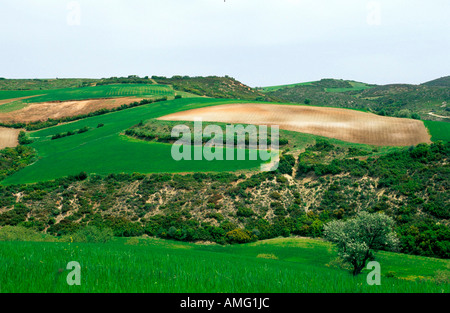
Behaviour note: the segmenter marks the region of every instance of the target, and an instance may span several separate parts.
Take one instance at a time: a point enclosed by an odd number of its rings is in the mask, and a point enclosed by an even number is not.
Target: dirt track
[[[415,145],[419,143],[430,143],[430,136],[423,122],[417,120],[379,116],[374,114],[345,109],[294,105],[250,104],[243,103],[222,105],[191,110],[167,115],[158,119],[177,121],[192,121],[196,118],[200,118],[205,121],[263,125],[277,125],[282,129],[323,136],[351,142],[382,146],[404,146]]]
[[[34,96],[29,96],[17,98],[12,98],[8,99],[0,100],[0,105],[6,104],[9,103],[16,101],[22,100],[38,96],[41,96],[39,95],[32,95]]]
[[[46,120],[49,118],[56,119],[71,116],[73,116],[90,113],[105,108],[110,109],[134,102],[139,102],[143,98],[125,97],[124,98],[102,99],[56,102],[33,103],[22,109],[12,112],[4,113],[0,113],[0,122],[29,122]]]
[[[14,147],[18,145],[18,135],[20,131],[19,129],[15,129],[9,128],[0,127],[0,150],[5,148],[8,147]]]

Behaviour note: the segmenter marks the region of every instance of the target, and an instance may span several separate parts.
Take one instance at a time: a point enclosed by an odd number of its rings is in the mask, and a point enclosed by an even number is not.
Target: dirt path
[[[134,102],[138,102],[142,100],[142,98],[128,97],[123,98],[103,99],[98,99],[74,101],[55,102],[33,103],[22,109],[12,112],[4,113],[0,113],[0,122],[24,122],[43,121],[49,118],[55,119],[85,114],[103,109],[110,109],[118,107],[124,104],[128,104]]]
[[[14,147],[18,145],[18,134],[20,133],[20,129],[16,129],[0,127],[0,149],[3,149],[7,147]]]
[[[323,136],[351,142],[382,146],[404,146],[415,145],[419,143],[430,143],[430,137],[423,123],[417,120],[379,116],[374,114],[346,109],[293,105],[251,104],[242,103],[222,105],[191,110],[172,114],[159,118],[160,120],[191,121],[200,118],[205,121],[262,125],[277,125],[282,129]]]
[[[446,119],[450,118],[450,117],[438,115],[431,112],[428,113],[428,114],[435,117],[442,118],[448,118]]]
[[[6,104],[11,102],[18,101],[34,97],[41,96],[39,95],[34,95],[30,96],[22,97],[18,98],[15,98],[0,100],[0,105]]]

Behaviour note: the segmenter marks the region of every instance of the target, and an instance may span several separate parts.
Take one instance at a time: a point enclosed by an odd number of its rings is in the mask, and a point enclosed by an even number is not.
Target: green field
[[[171,156],[171,149],[172,145],[133,140],[121,135],[126,129],[144,120],[161,116],[179,111],[200,107],[236,102],[236,100],[219,100],[204,98],[191,98],[153,103],[129,109],[89,118],[45,129],[31,133],[30,137],[36,142],[30,145],[38,151],[39,159],[34,163],[4,180],[2,183],[9,184],[29,183],[49,180],[82,172],[102,174],[115,173],[138,173],[160,172],[231,171],[256,168],[262,163],[256,160],[232,161],[174,161]],[[89,131],[79,134],[54,140],[51,139],[54,134],[81,129],[88,126]],[[97,128],[98,124],[103,124],[103,127]]]
[[[337,255],[330,243],[317,240],[288,238],[267,240],[249,244],[221,246],[217,245],[203,245],[150,238],[118,238],[108,243],[19,242],[0,242],[0,292],[140,292],[163,293],[201,293],[205,292],[222,293],[268,293],[338,292],[342,293],[363,292],[429,292],[438,293],[450,291],[448,284],[441,284],[433,280],[440,270],[449,270],[450,261],[382,252],[376,256],[381,268],[381,286],[371,286],[366,283],[367,270],[357,277],[353,277],[348,271],[331,266]],[[65,282],[69,271],[65,266],[71,261],[77,261],[81,266],[81,286],[70,286]]]
[[[371,88],[371,87],[364,83],[359,82],[349,81],[349,83],[354,87],[350,88],[326,88],[325,90],[328,92],[339,92],[356,91],[360,91]]]
[[[364,83],[352,81],[347,81],[351,86],[352,84],[352,88],[325,88],[325,91],[330,92],[340,92],[355,91],[359,91],[371,88],[370,86]],[[315,83],[321,83],[319,82],[305,82],[303,83],[299,83],[283,85],[272,86],[264,87],[261,88],[263,92],[267,92],[276,91],[280,89],[286,88],[290,88],[298,86],[314,86]]]
[[[55,101],[81,100],[90,99],[113,98],[120,97],[137,97],[150,98],[167,96],[168,97],[173,97],[175,93],[171,86],[164,85],[138,84],[119,84],[117,85],[106,85],[89,87],[71,88],[44,90],[36,90],[0,91],[0,100],[12,99],[26,97],[31,97],[29,98],[15,101],[0,105],[0,112],[4,113],[13,111],[24,107],[31,103]]]
[[[261,88],[263,92],[267,92],[279,90],[280,89],[293,87],[298,86],[312,85],[312,82],[306,82],[302,83],[298,83],[282,85],[272,86],[263,87]]]
[[[45,90],[21,91],[0,91],[0,100],[31,96],[36,96],[23,101],[33,103],[51,101],[80,100],[87,99],[120,97],[139,96],[172,96],[174,93],[173,89],[169,86],[165,85],[127,84],[120,84],[116,85],[107,85],[88,87]]]
[[[2,181],[4,185],[29,183],[52,180],[58,178],[83,172],[100,174],[123,173],[194,172],[198,171],[206,172],[231,171],[253,169],[257,169],[262,161],[248,159],[241,161],[208,161],[204,160],[196,161],[174,161],[171,156],[171,144],[144,141],[124,136],[125,130],[141,121],[155,118],[179,111],[209,106],[240,102],[237,100],[222,100],[224,99],[196,98],[186,98],[153,103],[129,109],[88,118],[29,133],[30,138],[35,142],[30,145],[37,150],[39,157],[37,161]],[[298,150],[315,141],[319,136],[281,130],[280,135],[288,140],[289,144],[283,147],[293,150]],[[373,156],[397,149],[394,147],[372,147],[367,145],[350,143],[328,138],[334,144],[366,150]],[[54,140],[51,139],[53,135],[70,131],[76,131],[85,127],[89,128],[87,132]],[[100,123],[103,127],[97,128]]]
[[[427,127],[431,136],[431,137],[432,142],[440,140],[449,142],[450,140],[450,123],[448,122],[428,121],[424,121],[425,126]]]

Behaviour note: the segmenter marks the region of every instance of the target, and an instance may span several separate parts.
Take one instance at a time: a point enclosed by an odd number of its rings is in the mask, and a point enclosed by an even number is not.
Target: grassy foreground
[[[377,254],[377,261],[381,264],[381,286],[371,286],[366,283],[367,270],[355,278],[346,270],[333,266],[336,255],[336,251],[329,243],[317,240],[294,238],[280,238],[242,245],[226,246],[186,243],[150,238],[117,238],[108,243],[19,242],[0,242],[0,292],[112,292],[199,293],[208,292],[221,293],[262,292],[275,293],[332,292],[344,293],[361,292],[365,293],[376,292],[419,292],[446,293],[450,291],[450,286],[435,279],[440,271],[449,271],[450,261],[444,260],[382,252]],[[65,268],[70,261],[78,261],[81,266],[81,286],[69,286],[66,282],[66,278],[70,271]]]

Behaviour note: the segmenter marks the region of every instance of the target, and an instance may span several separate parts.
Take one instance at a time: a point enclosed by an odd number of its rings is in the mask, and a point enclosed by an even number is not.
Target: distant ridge
[[[447,76],[443,77],[423,83],[422,85],[428,86],[445,87],[450,87],[450,76]]]

